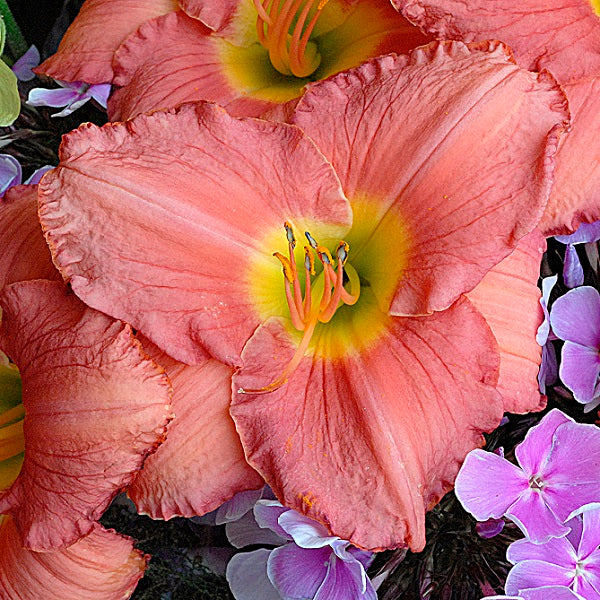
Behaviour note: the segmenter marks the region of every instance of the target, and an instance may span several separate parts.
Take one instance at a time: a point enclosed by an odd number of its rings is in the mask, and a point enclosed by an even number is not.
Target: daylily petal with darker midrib
[[[145,458],[162,440],[169,413],[169,387],[167,379],[152,362],[143,357],[132,337],[130,328],[86,307],[60,283],[39,280],[13,284],[6,287],[0,297],[3,311],[0,332],[0,345],[19,368],[23,382],[25,457],[21,472],[12,487],[0,497],[0,513],[9,513],[14,517],[27,547],[38,549],[56,548],[73,542],[93,529],[94,524],[119,490],[129,483]]]
[[[10,517],[0,516],[0,596],[5,600],[75,599],[96,600],[115,600],[129,597],[146,568],[147,557],[133,547],[133,540],[96,525],[90,533],[68,548],[52,552],[36,552],[21,548],[19,533]]]
[[[110,82],[113,76],[112,65],[113,53],[129,34],[135,32],[137,28],[149,19],[178,9],[178,4],[176,0],[94,0],[86,0],[76,18],[62,39],[57,52],[33,71],[64,81],[84,81],[91,84],[98,84]]]

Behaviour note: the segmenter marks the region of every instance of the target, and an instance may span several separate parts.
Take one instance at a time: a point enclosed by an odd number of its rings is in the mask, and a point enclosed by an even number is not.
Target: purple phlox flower
[[[544,319],[537,332],[536,339],[537,343],[542,347],[542,358],[538,378],[539,387],[542,394],[546,394],[546,386],[554,384],[558,376],[558,369],[555,349],[551,341],[557,339],[551,329],[550,324],[548,307],[550,295],[557,281],[557,275],[542,279],[542,295],[540,299],[540,303],[544,315]]]
[[[22,169],[20,163],[13,156],[6,154],[0,154],[0,197],[10,188],[22,183]],[[38,184],[44,173],[54,167],[47,165],[35,171],[30,178],[25,181],[26,184]]]
[[[32,69],[40,64],[40,55],[38,50],[34,44],[12,65],[12,70],[15,74],[18,80],[23,81],[31,81],[35,76]]]
[[[65,82],[57,81],[61,88],[50,89],[40,88],[35,88],[30,91],[27,104],[34,106],[65,107],[63,110],[52,115],[52,117],[63,117],[70,114],[87,102],[92,99],[96,101],[101,107],[106,108],[108,98],[111,88],[111,84],[90,84],[82,82]]]
[[[490,518],[485,521],[477,522],[476,527],[476,531],[479,536],[485,539],[491,538],[501,533],[504,528],[505,523],[503,519]],[[493,451],[494,453],[504,459],[504,450],[502,446]],[[507,417],[503,417],[504,420]]]
[[[514,542],[508,549],[507,558],[514,566],[508,574],[505,589],[507,594],[521,595],[521,590],[551,586],[559,586],[570,590],[579,597],[588,600],[600,600],[600,503],[595,503],[581,508],[581,514],[568,521],[571,531],[565,538],[554,538],[543,544],[534,544],[525,539]]]
[[[583,286],[569,291],[554,302],[550,316],[551,327],[557,337],[565,341],[562,350],[559,374],[563,382],[573,393],[575,399],[586,406],[586,410],[591,410],[590,403],[598,404],[600,365],[600,295],[594,287]]]
[[[582,285],[584,281],[584,275],[582,266],[575,247],[576,244],[596,242],[600,239],[600,220],[593,223],[583,223],[574,233],[569,235],[555,236],[556,240],[567,245],[565,253],[565,258],[563,272],[563,279],[566,286],[572,288]]]
[[[477,449],[468,454],[457,476],[455,487],[456,495],[463,507],[479,521],[505,516],[513,521],[533,543],[545,543],[551,538],[565,536],[571,529],[563,524],[579,508],[600,498],[600,429],[595,426],[575,422],[559,410],[555,409],[544,416],[538,425],[529,430],[523,442],[515,448],[515,455],[520,468],[497,454]]]
[[[257,528],[268,531],[271,536],[271,545],[278,545],[273,550],[263,549],[237,554],[230,561],[227,568],[227,579],[236,600],[291,600],[300,599],[323,600],[376,600],[377,595],[365,571],[374,558],[373,553],[364,551],[351,546],[348,542],[330,534],[323,525],[291,509],[285,508],[278,501],[262,499],[256,503],[253,514]],[[246,539],[236,538],[234,545],[264,543],[252,535],[248,527]],[[248,518],[249,512],[242,519]]]

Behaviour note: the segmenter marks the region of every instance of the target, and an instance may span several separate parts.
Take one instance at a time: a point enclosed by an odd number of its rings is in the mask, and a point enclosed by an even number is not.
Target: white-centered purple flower
[[[575,245],[583,243],[597,242],[600,238],[600,220],[593,223],[583,223],[573,234],[560,236],[555,236],[556,240],[567,245],[565,253],[565,258],[563,270],[563,279],[566,286],[572,288],[582,285],[584,282],[584,273]]]
[[[542,358],[538,378],[539,387],[542,394],[546,394],[546,386],[554,384],[558,376],[558,368],[555,349],[551,342],[556,338],[551,329],[550,324],[548,307],[550,295],[557,281],[557,275],[542,279],[542,295],[539,301],[545,318],[539,327],[536,336],[536,341],[542,348]]]
[[[19,81],[30,81],[35,77],[35,73],[31,70],[35,67],[39,65],[40,59],[40,55],[38,50],[34,44],[13,64],[11,68]]]
[[[455,487],[456,495],[464,508],[480,521],[505,516],[517,524],[533,543],[543,543],[554,537],[563,537],[571,530],[563,524],[572,514],[584,505],[600,500],[600,429],[595,426],[575,422],[559,410],[555,409],[544,416],[538,425],[529,430],[523,442],[515,448],[515,455],[520,467],[493,453],[477,449],[468,454],[457,476]]]
[[[65,82],[57,81],[61,88],[50,89],[40,88],[35,88],[31,90],[28,97],[27,104],[34,106],[65,107],[63,110],[52,115],[52,117],[63,117],[70,114],[90,100],[95,100],[101,107],[106,108],[109,94],[111,89],[111,84],[90,84],[82,82]]]
[[[331,536],[323,525],[293,510],[283,507],[279,502],[271,500],[259,500],[254,507],[254,518],[260,528],[269,531],[271,542],[279,544],[274,550],[262,549],[235,555],[227,566],[227,579],[236,600],[292,600],[299,599],[322,600],[376,600],[376,593],[366,573],[366,569],[373,560],[373,553],[360,550],[336,536]],[[246,538],[246,543],[257,543],[256,539],[251,535]]]
[[[22,183],[22,169],[20,163],[13,156],[6,154],[0,154],[0,197],[10,188]],[[30,178],[25,181],[26,184],[38,184],[44,173],[54,167],[47,165],[35,171]]]
[[[507,558],[514,566],[508,574],[505,589],[507,594],[519,595],[523,589],[539,588],[547,586],[556,586],[567,588],[585,600],[600,600],[600,504],[586,506],[582,514],[568,521],[571,531],[566,537],[552,539],[543,544],[534,544],[525,539],[514,542],[508,549]]]
[[[575,399],[580,403],[597,405],[597,399],[600,394],[599,386],[600,366],[600,295],[594,287],[582,286],[568,292],[554,302],[550,316],[550,324],[556,336],[565,341],[562,350],[559,373],[563,382],[573,393]]]

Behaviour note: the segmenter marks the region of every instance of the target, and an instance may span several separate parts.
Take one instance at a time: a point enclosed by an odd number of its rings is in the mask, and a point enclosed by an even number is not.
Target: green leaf
[[[17,79],[15,75],[11,70],[4,62],[0,60],[0,127],[4,127],[12,124],[18,116],[21,108],[20,99],[17,84]]]
[[[6,28],[3,17],[0,14],[0,56],[3,52],[6,38]]]

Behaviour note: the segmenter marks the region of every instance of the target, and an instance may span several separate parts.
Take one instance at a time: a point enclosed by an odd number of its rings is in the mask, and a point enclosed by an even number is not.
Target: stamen
[[[303,359],[318,322],[327,323],[332,319],[340,304],[355,304],[360,296],[360,282],[356,272],[349,264],[347,272],[353,294],[346,291],[344,287],[344,267],[349,255],[349,246],[343,239],[336,248],[337,264],[337,272],[333,267],[333,257],[327,248],[319,245],[309,232],[304,233],[310,245],[304,247],[305,288],[303,300],[294,255],[294,250],[296,242],[291,225],[286,221],[284,225],[290,256],[289,260],[277,251],[273,254],[283,265],[285,293],[293,326],[304,332],[298,348],[280,376],[263,388],[253,389],[240,388],[237,392],[248,394],[262,394],[274,391],[284,385]],[[323,265],[323,290],[319,306],[312,309],[312,295],[311,276],[315,276],[314,261],[314,251]],[[292,294],[292,284],[295,290]]]

